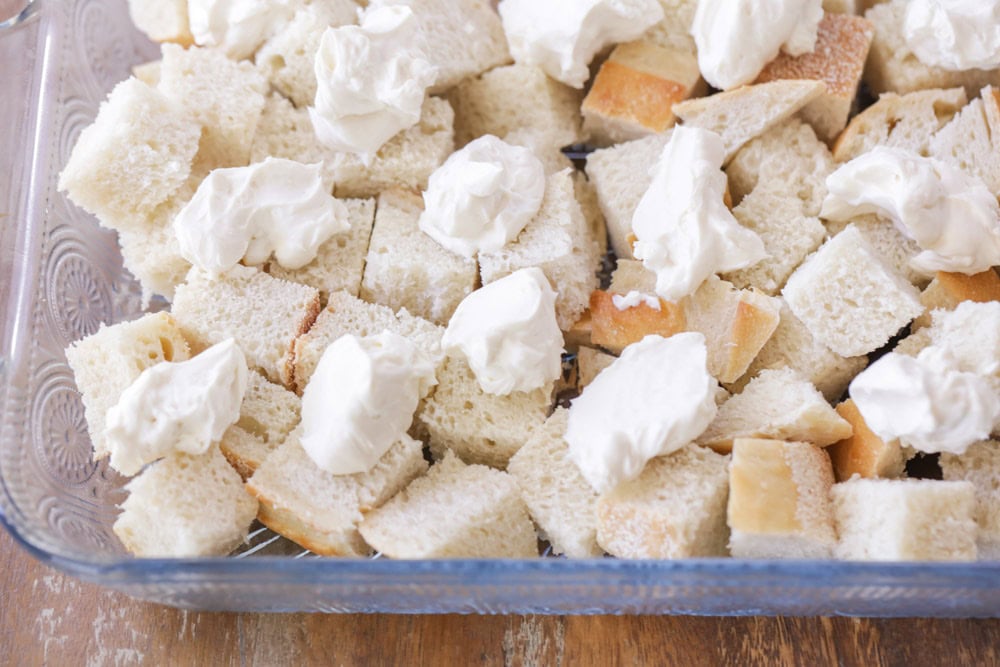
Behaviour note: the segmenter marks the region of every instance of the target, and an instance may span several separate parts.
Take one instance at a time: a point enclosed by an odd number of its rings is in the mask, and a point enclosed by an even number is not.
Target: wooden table
[[[699,665],[703,664],[976,665],[1000,664],[1000,621],[868,620],[833,618],[557,617],[267,615],[186,612],[137,601],[63,575],[32,560],[0,528],[0,664],[103,665],[274,665],[311,662],[341,665],[413,664],[418,665],[609,665],[624,664]]]

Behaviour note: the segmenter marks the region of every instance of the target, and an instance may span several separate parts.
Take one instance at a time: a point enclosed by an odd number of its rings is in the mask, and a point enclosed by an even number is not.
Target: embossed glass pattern
[[[424,612],[651,613],[741,614],[1000,615],[1000,563],[951,564],[882,564],[709,560],[630,562],[607,559],[583,561],[549,558],[526,561],[354,561],[318,558],[260,528],[237,557],[189,560],[140,560],[127,557],[109,529],[124,496],[121,479],[102,464],[93,464],[81,403],[63,353],[65,345],[95,331],[100,323],[132,318],[140,312],[140,291],[123,269],[114,236],[56,192],[56,178],[81,130],[92,121],[101,100],[116,82],[130,75],[130,65],[156,57],[157,50],[132,30],[124,0],[35,0],[26,12],[0,29],[0,291],[0,518],[17,540],[39,558],[62,570],[139,597],[181,607],[206,609]]]

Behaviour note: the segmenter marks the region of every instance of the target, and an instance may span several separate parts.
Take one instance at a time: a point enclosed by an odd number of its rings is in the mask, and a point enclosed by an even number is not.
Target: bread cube
[[[932,310],[953,310],[961,303],[967,301],[982,303],[993,301],[1000,301],[1000,275],[992,268],[974,275],[948,272],[938,272],[921,294],[920,299],[925,308],[925,312],[913,322],[913,329],[930,325]]]
[[[729,474],[730,489],[727,510],[727,522],[731,532],[729,547],[732,556],[738,558],[829,558],[837,542],[829,494],[834,481],[830,460],[824,451],[809,443],[774,440],[738,438],[734,442]]]
[[[984,441],[971,445],[963,455],[945,453],[941,455],[940,462],[944,481],[967,481],[974,485],[976,498],[975,519],[978,526],[977,545],[979,558],[986,560],[1000,559],[1000,441]]]
[[[608,232],[605,218],[600,206],[596,188],[583,172],[575,170],[570,174],[573,180],[576,197],[587,224],[590,236],[597,243],[597,254],[599,258],[604,258],[608,251]],[[573,165],[569,164],[553,170],[546,170],[546,175],[549,176]]]
[[[191,270],[185,283],[177,287],[172,308],[173,315],[186,338],[197,352],[232,336],[243,352],[250,367],[259,369],[271,380],[290,387],[292,380],[292,353],[294,340],[309,329],[320,311],[319,292],[313,288],[274,278],[253,268],[238,266],[217,278],[196,267]]]
[[[296,429],[280,447],[269,456],[248,481],[246,488],[260,503],[258,518],[262,523],[278,533],[317,554],[329,556],[367,557],[372,551],[358,533],[358,527],[366,513],[381,506],[427,469],[420,443],[406,436],[394,444],[370,471],[346,475],[336,475],[320,470],[301,446],[301,431]]]
[[[147,305],[154,295],[161,295],[171,302],[177,285],[183,283],[192,265],[181,254],[179,243],[172,227],[172,221],[183,204],[175,195],[157,209],[144,227],[135,229],[119,230],[118,237],[124,267],[141,283],[144,301]]]
[[[790,309],[805,325],[815,338],[837,353],[846,356],[862,355],[879,348],[923,310],[917,290],[878,256],[856,227],[850,226],[828,241],[792,274],[782,292]]]
[[[649,295],[659,304],[657,309],[644,302],[621,310],[614,304],[614,297],[623,295],[595,289],[590,298],[591,330],[590,342],[619,355],[628,345],[640,341],[647,335],[657,335],[668,337],[688,330],[685,310],[682,305],[666,301],[654,295]]]
[[[597,542],[607,553],[622,558],[685,558],[723,556],[727,555],[728,530],[726,520],[729,458],[705,448],[690,445],[672,454],[650,460],[638,478],[623,483],[599,497],[597,509]]]
[[[220,446],[222,453],[244,479],[248,479],[272,451],[276,450],[300,422],[301,400],[297,395],[281,386],[270,382],[258,373],[252,372],[240,409],[239,419],[227,432]]]
[[[128,5],[130,17],[137,28],[148,36],[154,42],[171,42],[186,46],[192,45],[194,41],[188,19],[188,5],[187,0],[129,0]]]
[[[577,352],[578,380],[577,379],[578,389],[581,391],[592,382],[597,375],[615,361],[617,357],[592,348],[581,346]]]
[[[853,479],[833,486],[831,492],[839,541],[834,553],[835,557],[846,560],[913,561],[962,561],[975,560],[977,556],[975,511],[976,505],[975,486],[969,481]]]
[[[864,478],[897,478],[903,476],[906,460],[902,448],[898,440],[885,441],[872,432],[852,399],[848,399],[836,406],[836,412],[851,425],[852,433],[849,437],[829,446],[827,450],[833,465],[834,474],[838,482],[847,481],[855,475]]]
[[[930,156],[950,164],[973,176],[980,178],[994,195],[1000,193],[1000,128],[1000,91],[991,85],[979,91],[979,98],[971,101],[934,135],[930,142]],[[994,70],[996,78],[1000,79],[1000,68]]]
[[[448,558],[532,558],[538,556],[537,536],[514,480],[509,474],[478,465],[465,465],[456,456],[450,455],[432,467],[426,476],[416,479],[400,494],[366,516],[360,526],[360,533],[369,544],[384,555],[398,559]]]
[[[910,283],[919,289],[927,285],[932,276],[918,270],[912,266],[910,260],[920,253],[921,249],[917,243],[902,232],[888,219],[875,214],[862,214],[849,221],[831,221],[827,223],[827,231],[832,235],[840,234],[849,224],[856,228],[883,262]]]

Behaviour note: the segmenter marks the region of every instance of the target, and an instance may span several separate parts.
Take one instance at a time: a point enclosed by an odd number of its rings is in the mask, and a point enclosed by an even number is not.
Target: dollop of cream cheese
[[[661,306],[660,299],[655,296],[632,290],[625,295],[617,294],[612,294],[612,302],[616,309],[621,311],[636,307],[643,304],[657,311],[661,310]]]
[[[450,320],[442,341],[442,347],[448,353],[461,355],[466,358],[484,392],[497,395],[505,395],[517,391],[526,392],[549,385],[560,377],[563,340],[555,315],[555,294],[543,272],[535,266],[514,272],[471,293],[461,302]]]
[[[1000,414],[1000,400],[988,382],[978,374],[957,370],[956,363],[946,349],[936,346],[925,348],[916,358],[896,353],[889,353],[875,362],[852,381],[849,392],[869,428],[883,440],[898,439],[904,444],[926,453],[948,452],[961,455],[971,444],[988,437]]]
[[[704,336],[699,333],[682,333],[666,338],[653,334],[625,348],[621,356],[599,374],[571,404],[565,438],[569,446],[569,456],[592,487],[599,492],[609,491],[620,483],[637,477],[650,459],[671,453],[692,442],[706,429],[717,413],[716,396],[718,385],[707,369],[707,353]]]
[[[954,71],[973,69],[992,69],[1000,65],[1000,3],[996,0],[908,0],[903,27],[903,33],[908,46],[921,62],[927,65]]]
[[[822,0],[698,0],[691,31],[696,44],[699,68],[706,81],[716,88],[726,90],[753,82],[767,64],[782,51],[795,57],[814,50],[817,36],[818,26],[823,16]]]
[[[406,438],[419,402],[436,383],[434,359],[408,339],[388,330],[377,335],[360,338],[353,335],[341,336],[326,349],[304,391],[302,399],[302,446],[318,467],[332,474],[343,475],[365,472],[373,468],[394,443]]]
[[[502,0],[498,8],[512,55],[519,64],[538,66],[553,78],[575,88],[582,88],[589,77],[589,64],[597,54],[610,45],[635,39],[664,18],[662,6],[655,0]]]
[[[314,106],[308,109],[317,138],[329,148],[358,155],[367,165],[388,139],[419,122],[426,90],[434,81],[436,70],[421,54],[416,38],[419,26],[410,7],[395,5],[371,8],[363,12],[360,25],[328,28],[322,37],[315,59],[315,73],[318,85]]]
[[[198,455],[206,452],[212,444],[221,440],[225,431],[239,419],[241,404],[248,385],[248,371],[245,357],[232,338],[211,347],[189,360],[181,362],[163,362],[146,369],[122,394],[117,403],[107,411],[105,437],[110,453],[110,465],[124,475],[135,475],[146,465],[175,451]]]
[[[751,266],[767,256],[762,240],[756,233],[741,226],[723,202],[728,179],[721,168],[726,152],[721,137],[708,130],[679,126],[674,128],[660,159],[652,169],[652,182],[640,201],[632,220],[632,228],[635,235],[634,256],[657,275],[656,293],[667,301],[676,301],[692,293],[712,274]]]
[[[350,229],[349,214],[344,204],[334,198],[322,175],[322,164],[308,165],[288,160],[268,157],[265,161],[244,167],[213,170],[199,186],[192,200],[181,209],[173,223],[182,256],[196,266],[215,274],[222,274],[242,261],[249,265],[261,264],[273,256],[281,266],[291,269],[300,268],[314,260],[321,245],[333,236]]]
[[[826,179],[828,192],[820,216],[830,220],[849,220],[861,214],[876,213],[889,218],[902,233],[916,242],[923,251],[910,260],[914,268],[928,274],[941,271],[976,274],[1000,263],[1000,204],[982,181],[949,164],[898,148],[877,147],[840,167]]]
[[[545,191],[545,167],[531,150],[509,144],[489,134],[474,140],[453,154],[431,175],[424,196],[425,208],[419,219],[419,228],[449,251],[471,258],[480,252],[495,252],[514,240],[540,209]]]
[[[289,0],[187,0],[190,29],[195,42],[198,46],[219,47],[231,58],[239,60],[251,56],[267,38],[279,31],[281,27],[291,19],[298,4]]]

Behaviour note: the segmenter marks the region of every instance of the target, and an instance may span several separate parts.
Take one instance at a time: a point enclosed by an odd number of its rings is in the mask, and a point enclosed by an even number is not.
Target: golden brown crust
[[[742,376],[776,328],[780,317],[779,313],[773,310],[765,310],[741,299],[737,306],[731,330],[729,354],[726,366],[720,377],[720,381],[731,382]]]
[[[864,478],[887,477],[895,477],[900,474],[904,463],[899,441],[885,442],[869,429],[853,400],[848,399],[835,407],[837,413],[851,425],[853,432],[851,436],[826,448],[832,462],[835,476],[838,482],[846,481],[856,474]]]
[[[640,341],[644,336],[654,334],[668,337],[686,330],[686,318],[683,306],[660,299],[660,310],[655,309],[644,303],[620,311],[613,303],[613,293],[596,289],[591,295],[590,304],[592,327],[591,341],[594,345],[598,345],[618,354],[629,344]]]
[[[675,102],[685,99],[687,91],[682,84],[661,78],[653,74],[639,71],[621,63],[608,60],[601,67],[583,104],[582,111],[621,122],[625,122],[655,133],[661,132],[673,125],[675,118],[671,108]]]
[[[983,302],[1000,301],[1000,276],[992,268],[977,274],[968,275],[960,273],[939,272],[935,275],[939,283],[946,293],[954,299],[956,305],[963,301]]]

